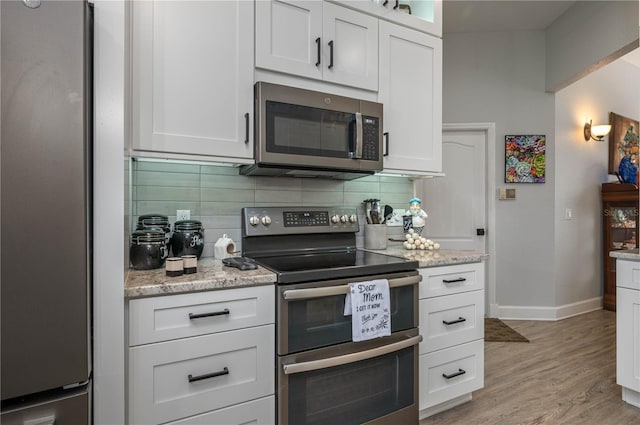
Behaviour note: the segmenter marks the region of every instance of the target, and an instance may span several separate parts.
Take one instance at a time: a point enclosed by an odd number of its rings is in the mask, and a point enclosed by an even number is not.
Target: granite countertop
[[[235,268],[224,266],[221,261],[213,258],[201,258],[198,262],[198,272],[194,274],[172,277],[166,276],[165,268],[144,271],[131,269],[128,273],[125,284],[125,298],[135,298],[203,291],[270,284],[274,283],[276,279],[276,274],[262,267],[254,270],[241,271]],[[396,256],[419,261],[420,268],[479,262],[485,259],[488,255],[470,251],[462,251],[442,249],[433,251],[415,250],[407,250],[399,243],[390,242],[386,250],[370,250],[383,254]]]
[[[386,250],[371,250],[374,252],[406,258],[412,260],[418,260],[420,268],[444,266],[459,264],[480,262],[487,258],[489,254],[484,254],[473,251],[467,251],[444,249],[430,251],[426,250],[407,250],[403,247],[401,242],[395,243],[390,241]]]
[[[620,250],[610,251],[608,256],[625,260],[640,261],[640,255],[639,250],[637,247],[636,249],[624,250]]]
[[[213,258],[200,258],[197,265],[197,273],[175,277],[166,276],[165,267],[153,270],[129,270],[126,279],[124,291],[126,298],[134,298],[212,290],[272,284],[276,281],[276,274],[262,267],[252,270],[241,271],[235,268],[224,266],[221,261]]]

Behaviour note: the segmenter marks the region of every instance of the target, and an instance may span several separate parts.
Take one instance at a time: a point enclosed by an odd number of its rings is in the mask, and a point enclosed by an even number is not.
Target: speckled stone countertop
[[[626,250],[622,250],[610,251],[609,255],[612,257],[626,260],[639,261],[640,261],[640,255],[639,250],[637,247],[636,249]]]
[[[258,285],[273,284],[276,279],[276,274],[262,267],[254,270],[241,271],[235,268],[224,266],[221,261],[211,258],[201,258],[198,262],[198,273],[174,277],[167,277],[164,268],[145,271],[129,270],[124,288],[125,296],[128,299],[163,295],[214,290]],[[383,254],[396,256],[419,261],[420,268],[479,262],[484,260],[488,255],[470,251],[461,251],[442,249],[435,251],[407,250],[399,243],[390,242],[386,250],[370,250]],[[640,259],[636,251],[635,258]]]
[[[166,276],[165,268],[144,271],[134,270],[129,270],[125,284],[125,298],[135,298],[191,292],[204,291],[270,284],[275,284],[276,274],[260,266],[258,269],[242,271],[235,268],[224,266],[221,261],[211,258],[200,258],[197,265],[197,273],[175,277]]]
[[[401,242],[391,242],[390,240],[386,250],[371,250],[374,252],[406,258],[412,260],[418,260],[420,268],[444,266],[459,264],[480,262],[487,258],[489,255],[471,251],[465,251],[442,249],[432,251],[422,250],[407,250],[402,246]]]

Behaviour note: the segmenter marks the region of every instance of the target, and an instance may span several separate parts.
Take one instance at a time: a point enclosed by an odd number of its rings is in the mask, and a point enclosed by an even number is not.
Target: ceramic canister
[[[165,233],[160,230],[137,230],[131,235],[130,253],[130,261],[131,267],[137,270],[147,270],[160,268],[164,265],[165,261],[168,256],[168,249],[165,242]]]
[[[201,222],[197,220],[183,220],[174,222],[174,230],[171,239],[171,245],[173,256],[178,257],[186,255],[195,255],[199,259],[202,254],[204,246],[204,229]]]

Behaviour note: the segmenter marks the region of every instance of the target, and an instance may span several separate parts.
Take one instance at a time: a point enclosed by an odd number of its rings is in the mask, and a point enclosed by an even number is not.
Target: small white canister
[[[214,257],[217,259],[222,259],[233,256],[236,250],[235,244],[233,240],[229,238],[225,233],[221,238],[218,239],[214,246]]]

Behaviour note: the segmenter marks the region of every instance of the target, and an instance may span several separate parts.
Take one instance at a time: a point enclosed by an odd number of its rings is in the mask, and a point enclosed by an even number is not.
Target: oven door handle
[[[285,290],[282,294],[284,300],[294,300],[315,298],[338,295],[344,294],[345,296],[349,291],[349,285],[337,285],[339,286],[334,286],[311,288]],[[389,280],[389,288],[418,284],[422,279],[422,275],[416,275],[407,277],[392,279]]]
[[[306,362],[286,364],[283,365],[284,374],[288,375],[333,367],[352,363],[377,357],[404,349],[420,343],[423,338],[421,334],[402,341],[378,347],[373,349],[334,357]]]

